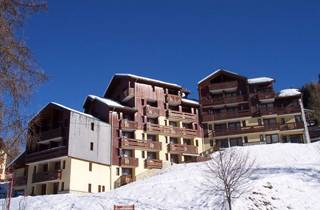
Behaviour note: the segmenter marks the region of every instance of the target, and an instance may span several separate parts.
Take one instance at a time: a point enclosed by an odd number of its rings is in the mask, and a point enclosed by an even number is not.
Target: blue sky
[[[191,97],[197,98],[197,82],[205,76],[218,68],[225,68],[239,73],[248,77],[269,76],[276,78],[276,89],[291,87],[301,87],[305,82],[316,81],[320,70],[320,1],[271,0],[265,1],[194,1],[184,0],[134,1],[130,0],[114,1],[101,0],[79,1],[48,0],[49,11],[31,17],[25,27],[23,33],[40,66],[49,76],[50,80],[39,89],[33,97],[29,108],[29,112],[35,112],[48,102],[55,101],[77,109],[82,110],[82,104],[86,95],[91,94],[102,95],[109,81],[114,73],[131,73],[181,84],[192,91]]]

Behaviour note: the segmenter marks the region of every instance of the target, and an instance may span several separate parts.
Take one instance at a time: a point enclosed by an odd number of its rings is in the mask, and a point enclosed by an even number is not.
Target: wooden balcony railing
[[[16,178],[15,176],[13,180],[14,186],[22,186],[27,184],[27,176],[17,176]]]
[[[166,101],[171,105],[177,105],[181,104],[181,96],[178,95],[168,94],[166,96]]]
[[[39,141],[47,140],[50,139],[57,138],[61,137],[61,138],[65,136],[63,132],[63,130],[60,126],[59,128],[51,129],[47,131],[44,131],[39,134]]]
[[[295,106],[297,107],[291,107],[281,108],[277,108],[276,110],[277,114],[281,115],[286,114],[297,113],[301,112],[301,110],[299,106]]]
[[[145,168],[150,169],[161,169],[162,167],[162,160],[152,159],[146,159],[145,162]]]
[[[61,179],[61,170],[53,170],[55,171],[39,172],[37,173],[33,176],[32,181],[34,183],[41,182],[50,181],[58,179]]]
[[[161,150],[161,142],[154,141],[148,140],[147,141],[134,139],[124,138],[122,138],[121,141],[121,148],[128,149],[135,149],[148,150],[148,151],[152,150],[157,151]]]
[[[275,98],[276,94],[274,93],[276,92],[270,91],[266,92],[258,92],[257,95],[259,100],[263,100]]]
[[[124,130],[134,130],[138,129],[138,122],[134,121],[126,120],[128,119],[125,119],[121,120],[121,129]]]
[[[178,137],[183,135],[183,129],[178,127],[169,126],[165,126],[164,129],[164,133],[165,135],[176,136]]]
[[[145,130],[150,133],[157,134],[163,133],[163,126],[157,124],[147,123],[145,125]]]
[[[271,107],[265,108],[267,107],[260,107],[259,110],[259,114],[262,115],[272,115],[277,113],[275,108]]]
[[[187,128],[183,128],[183,136],[190,137],[196,137],[198,134],[198,130],[191,129]]]
[[[68,154],[68,150],[66,146],[59,146],[61,147],[56,147],[44,150],[37,152],[28,153],[26,156],[26,162],[33,162],[38,161],[55,158],[63,156],[65,156]]]
[[[228,81],[230,82],[226,82],[214,83],[210,84],[209,87],[210,90],[219,90],[228,89],[237,88],[238,86],[238,81]]]
[[[304,128],[304,124],[302,123],[286,123],[288,124],[280,125],[280,129],[281,131],[288,130],[302,129]]]
[[[121,176],[116,180],[114,184],[115,186],[115,188],[128,184],[135,181],[135,177],[134,177],[130,175],[123,175]]]
[[[237,118],[249,116],[251,116],[251,112],[248,110],[241,110],[237,112],[224,112],[211,114],[207,113],[203,113],[202,118],[203,121],[223,120],[224,119]]]
[[[134,167],[138,167],[138,159],[133,157],[120,157],[120,165],[123,167],[129,167],[133,168]]]
[[[147,117],[151,117],[154,118],[159,116],[160,114],[160,109],[156,107],[149,106],[145,106],[144,108],[144,112]]]
[[[169,120],[177,120],[181,121],[192,122],[197,120],[197,118],[196,114],[191,113],[183,112],[172,110],[168,110],[167,112],[167,116]]]
[[[127,87],[127,89],[123,91],[121,98],[122,98],[122,101],[126,101],[132,98],[132,96],[133,98],[135,94],[134,92],[134,88],[129,87],[128,89]]]
[[[203,98],[202,97],[201,102],[203,106],[215,105],[228,104],[244,102],[245,101],[245,97],[243,96],[224,96],[226,97],[216,98]]]
[[[198,148],[196,146],[183,144],[169,144],[168,147],[169,152],[174,153],[175,153],[182,154],[180,153],[189,154],[198,154]]]

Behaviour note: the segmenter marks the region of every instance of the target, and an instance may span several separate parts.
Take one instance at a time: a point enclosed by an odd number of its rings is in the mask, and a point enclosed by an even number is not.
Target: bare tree
[[[213,191],[223,194],[227,203],[229,210],[232,210],[232,200],[239,197],[246,191],[248,182],[253,170],[254,161],[249,160],[249,154],[235,149],[226,149],[228,150],[220,151],[214,153],[212,159],[208,163],[209,172],[212,178],[210,182]]]
[[[21,30],[28,15],[46,9],[47,5],[45,2],[34,0],[0,0],[0,137],[2,137],[4,142],[4,150],[12,157],[16,154],[19,149],[20,145],[26,139],[27,123],[29,116],[25,115],[23,109],[30,99],[30,98],[36,87],[47,79],[45,73],[40,70],[33,57],[24,40],[23,34]]]

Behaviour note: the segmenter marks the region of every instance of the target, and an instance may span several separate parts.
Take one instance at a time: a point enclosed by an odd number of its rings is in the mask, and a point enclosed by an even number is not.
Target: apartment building
[[[253,144],[285,142],[304,143],[308,138],[308,134],[305,130],[304,116],[302,104],[299,101],[301,94],[297,89],[289,89],[283,90],[278,94],[273,90],[274,79],[267,77],[254,78],[250,79],[236,73],[219,69],[198,82],[198,87],[201,110],[201,119],[204,131],[204,150],[210,150],[234,146],[251,145]]]
[[[190,162],[197,161],[202,149],[202,131],[199,125],[199,103],[186,98],[188,92],[179,85],[128,74],[116,74],[112,79],[103,97],[91,95],[87,96],[83,105],[84,109],[83,113],[53,102],[44,107],[29,123],[29,133],[26,151],[13,162],[14,174],[14,195],[38,195],[64,193],[103,192],[126,184],[133,181],[146,174],[174,163]]]
[[[15,195],[38,195],[64,193],[99,192],[110,190],[110,171],[111,159],[110,155],[111,143],[110,141],[111,129],[109,124],[105,123],[90,115],[83,113],[77,111],[56,103],[49,103],[29,122],[29,133],[26,151],[15,160],[12,165],[14,172],[13,178],[14,182],[13,190]]]
[[[160,169],[167,164],[197,161],[198,154],[202,152],[202,131],[199,125],[199,103],[186,98],[188,91],[178,85],[148,78],[129,74],[116,74],[110,82],[105,92],[104,97],[89,95],[86,99],[84,105],[85,112],[98,118],[102,121],[109,123],[111,127],[112,145],[111,153],[112,171],[112,179],[115,188],[133,181],[151,169]]]

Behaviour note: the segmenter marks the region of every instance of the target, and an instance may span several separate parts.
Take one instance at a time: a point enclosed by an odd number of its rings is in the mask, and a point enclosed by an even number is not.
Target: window
[[[210,146],[213,147],[214,145],[214,141],[212,140],[210,140]]]
[[[90,161],[89,166],[89,171],[92,171],[92,163]]]
[[[263,135],[260,135],[260,142],[264,142],[264,139]]]
[[[91,193],[91,184],[88,184],[88,192]]]
[[[63,167],[61,168],[65,169],[66,163],[65,159],[64,161],[63,159]]]
[[[244,138],[244,143],[248,143],[248,137],[246,135]]]
[[[105,186],[102,186],[102,192],[105,192]]]
[[[245,127],[246,127],[246,121],[242,121],[242,126]]]
[[[90,142],[90,150],[93,151],[94,143],[92,142]]]
[[[199,144],[198,140],[195,141],[197,148],[199,145]]]
[[[285,119],[283,118],[281,118],[281,124],[284,125],[285,123]]]
[[[120,169],[118,168],[116,168],[116,174],[117,176],[120,175]]]
[[[64,182],[62,182],[61,185],[61,191],[64,191]]]
[[[195,124],[194,125],[195,130],[198,130],[198,126],[199,125]]]
[[[168,137],[166,135],[165,140],[165,142],[168,143]]]
[[[98,185],[98,192],[101,192],[101,185]]]
[[[261,126],[262,124],[262,120],[260,119],[258,119],[258,125]]]
[[[43,167],[43,172],[47,172],[48,170],[48,164],[44,164]]]
[[[165,155],[167,162],[169,160],[168,155],[168,153],[166,153]]]
[[[94,131],[94,123],[91,123],[91,130]]]
[[[142,158],[145,158],[145,151],[141,151],[142,153]]]
[[[141,99],[141,104],[143,107],[144,103],[144,99]]]

